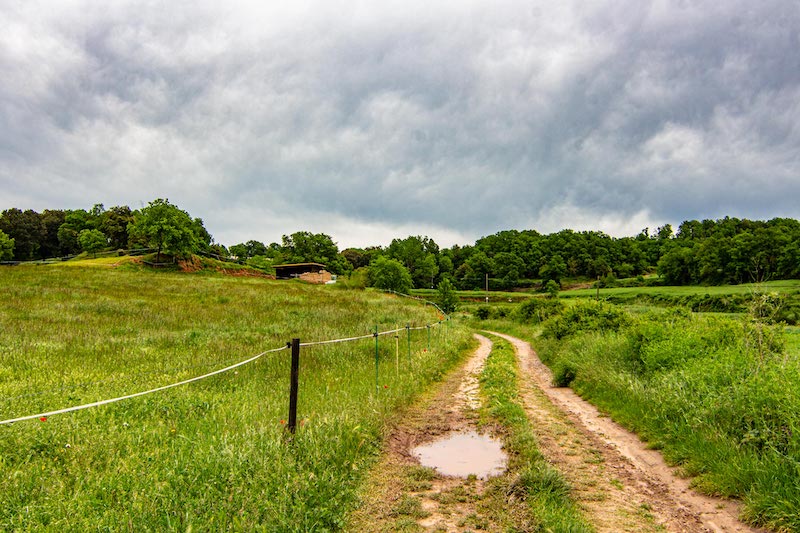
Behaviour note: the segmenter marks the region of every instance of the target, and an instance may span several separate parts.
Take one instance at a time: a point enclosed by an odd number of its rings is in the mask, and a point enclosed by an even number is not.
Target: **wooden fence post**
[[[296,429],[297,419],[297,403],[299,379],[299,363],[300,339],[294,338],[291,342],[291,364],[290,387],[289,415],[287,428],[290,433],[294,434]]]

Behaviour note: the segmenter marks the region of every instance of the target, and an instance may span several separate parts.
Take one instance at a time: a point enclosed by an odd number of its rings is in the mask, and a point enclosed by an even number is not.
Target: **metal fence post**
[[[378,327],[376,324],[374,333],[375,343],[375,380],[376,398],[379,392],[379,342]]]

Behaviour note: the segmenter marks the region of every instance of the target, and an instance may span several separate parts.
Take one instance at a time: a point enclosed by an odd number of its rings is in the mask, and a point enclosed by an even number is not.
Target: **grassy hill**
[[[0,426],[0,529],[109,530],[220,529],[310,530],[336,528],[352,505],[358,481],[377,453],[383,426],[393,413],[460,358],[470,340],[465,330],[455,326],[440,326],[427,331],[403,331],[399,361],[394,338],[379,337],[377,390],[375,339],[302,348],[298,416],[302,425],[290,440],[284,426],[288,408],[289,352],[269,354],[248,365],[195,383],[101,407]],[[352,291],[251,277],[224,276],[208,269],[194,274],[140,268],[131,262],[108,258],[53,266],[0,268],[0,291],[4,296],[0,312],[0,420],[83,404],[162,386],[218,369],[299,337],[304,342],[365,335],[406,325],[419,326],[439,320],[433,309],[414,301],[366,291]]]

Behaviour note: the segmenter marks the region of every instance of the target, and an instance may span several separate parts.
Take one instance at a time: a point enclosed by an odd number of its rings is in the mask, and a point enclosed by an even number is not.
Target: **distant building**
[[[325,265],[317,263],[299,263],[295,264],[274,265],[277,279],[299,279],[310,283],[323,284],[330,282],[333,278],[330,272],[325,269]]]

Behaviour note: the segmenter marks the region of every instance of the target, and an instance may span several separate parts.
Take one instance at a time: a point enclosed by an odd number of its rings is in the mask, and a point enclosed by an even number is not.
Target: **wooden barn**
[[[317,263],[298,263],[294,264],[275,265],[276,279],[299,279],[311,283],[324,284],[330,282],[333,278],[330,272],[325,269],[325,265]]]

